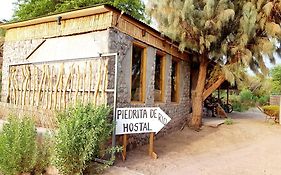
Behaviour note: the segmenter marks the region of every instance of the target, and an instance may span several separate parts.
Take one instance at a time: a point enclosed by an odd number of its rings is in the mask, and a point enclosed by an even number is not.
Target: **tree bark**
[[[208,63],[208,59],[206,54],[202,54],[199,59],[200,63],[199,67],[198,80],[197,78],[196,86],[193,93],[192,100],[192,118],[189,124],[190,126],[191,127],[196,130],[200,129],[202,123],[203,107],[203,94],[206,80]]]

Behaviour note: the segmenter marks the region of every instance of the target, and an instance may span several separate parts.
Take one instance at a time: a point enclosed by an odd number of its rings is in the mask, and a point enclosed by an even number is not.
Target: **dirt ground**
[[[104,174],[107,175],[281,175],[281,126],[264,121],[264,116],[256,110],[252,110],[244,113],[234,113],[230,114],[234,121],[234,125],[222,125],[218,128],[204,127],[202,131],[198,132],[186,128],[182,131],[176,132],[161,138],[155,142],[155,150],[159,157],[156,161],[147,156],[147,146],[142,147],[128,153],[127,162],[117,161],[116,165],[108,169]]]

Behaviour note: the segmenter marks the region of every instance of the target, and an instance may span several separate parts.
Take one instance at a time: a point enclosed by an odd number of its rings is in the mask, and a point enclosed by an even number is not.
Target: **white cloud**
[[[13,2],[16,0],[0,0],[0,20],[6,19],[4,20],[10,20],[13,14],[13,9],[14,7]]]

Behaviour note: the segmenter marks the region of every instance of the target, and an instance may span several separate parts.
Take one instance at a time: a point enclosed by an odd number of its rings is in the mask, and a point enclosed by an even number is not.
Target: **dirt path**
[[[179,131],[161,138],[155,142],[155,149],[159,157],[156,161],[151,159],[147,156],[147,147],[142,147],[128,153],[128,158],[125,163],[118,161],[116,165],[108,170],[104,175],[188,175],[276,175],[281,175],[281,126],[264,122],[264,116],[255,110],[244,113],[234,113],[230,115],[234,120],[234,125],[223,125],[217,128],[204,127],[201,132],[192,131],[187,128],[183,131]]]

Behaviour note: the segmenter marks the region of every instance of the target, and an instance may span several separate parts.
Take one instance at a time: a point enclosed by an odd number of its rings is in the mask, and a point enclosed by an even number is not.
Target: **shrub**
[[[96,107],[89,104],[83,106],[82,104],[78,104],[77,106],[71,107],[64,111],[58,114],[58,129],[57,134],[55,138],[55,147],[54,151],[55,157],[54,162],[56,166],[59,170],[61,174],[73,175],[82,173],[84,169],[88,166],[88,162],[99,155],[102,146],[107,140],[111,134],[113,127],[112,123],[107,119],[111,111],[110,107],[102,106]]]
[[[8,119],[8,123],[3,126],[3,130],[0,135],[0,170],[3,174],[8,175],[15,175],[17,174],[31,172],[36,162],[36,131],[34,123],[32,119],[26,117],[21,120],[11,115]]]
[[[271,105],[267,106],[263,106],[262,108],[268,115],[278,117],[279,115],[279,106],[275,105]]]
[[[258,100],[258,104],[261,105],[265,105],[269,102],[270,96],[268,95],[265,95],[261,96]]]
[[[231,103],[234,111],[242,112],[248,110],[249,107],[246,105],[244,105],[241,103],[240,96],[236,95],[231,95],[230,98]]]
[[[37,146],[37,150],[36,163],[33,169],[34,174],[42,175],[50,165],[51,164],[52,148],[53,145],[51,136],[47,135],[43,136],[42,136],[38,139]]]
[[[251,106],[255,106],[252,104],[255,103],[254,97],[253,93],[249,90],[247,89],[243,89],[240,93],[239,95],[241,103],[243,103],[243,105]]]
[[[240,95],[230,95],[230,100],[233,107],[233,110],[236,111],[242,112],[248,110],[248,109],[257,105],[264,105],[268,103],[270,96],[265,94],[261,95],[261,96],[253,94],[250,90],[246,89],[244,89],[238,94]]]
[[[228,117],[228,118],[225,119],[224,124],[228,125],[232,125],[233,124],[233,120],[232,119]]]

